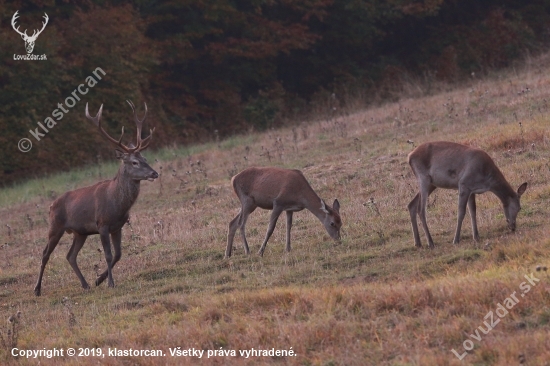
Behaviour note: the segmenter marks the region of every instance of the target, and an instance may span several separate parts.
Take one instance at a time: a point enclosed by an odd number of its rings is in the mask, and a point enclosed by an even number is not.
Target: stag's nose
[[[156,171],[153,171],[152,175],[151,173],[151,178],[156,179],[160,176],[159,175]]]

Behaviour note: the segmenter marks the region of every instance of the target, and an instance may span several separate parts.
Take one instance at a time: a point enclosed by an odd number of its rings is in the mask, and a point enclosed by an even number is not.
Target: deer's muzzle
[[[159,174],[155,171],[153,171],[147,180],[152,182],[153,181],[159,177]]]

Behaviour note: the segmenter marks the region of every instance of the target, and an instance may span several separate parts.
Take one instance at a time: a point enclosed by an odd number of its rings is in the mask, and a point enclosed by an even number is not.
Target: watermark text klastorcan
[[[501,318],[504,318],[514,306],[518,304],[520,300],[517,296],[518,295],[522,298],[531,290],[531,286],[535,286],[541,280],[533,276],[533,274],[529,275],[525,274],[524,278],[528,281],[520,283],[519,288],[521,293],[516,295],[516,291],[515,291],[501,303],[498,303],[494,312],[490,311],[485,315],[483,324],[478,327],[469,337],[476,341],[480,342],[482,340],[482,336],[487,334],[500,322]],[[461,361],[474,347],[474,342],[470,339],[466,339],[463,343],[464,352],[460,355],[454,348],[450,351]]]
[[[78,85],[69,96],[65,98],[64,103],[58,103],[57,108],[53,110],[51,116],[45,118],[43,122],[37,122],[38,127],[34,129],[29,130],[30,135],[38,142],[47,135],[55,126],[64,116],[72,108],[81,100],[80,96],[84,96],[89,92],[90,88],[93,88],[106,74],[102,68],[98,67],[91,73],[94,74],[89,76],[85,79],[85,83]],[[19,141],[18,146],[19,150],[23,152],[27,152],[31,150],[32,146],[32,141],[28,138],[24,138]]]

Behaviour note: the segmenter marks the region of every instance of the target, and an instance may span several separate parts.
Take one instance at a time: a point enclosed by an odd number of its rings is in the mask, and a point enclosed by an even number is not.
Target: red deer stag
[[[67,192],[56,199],[50,207],[50,217],[49,240],[47,245],[43,252],[42,262],[37,283],[34,290],[36,296],[40,296],[43,273],[50,256],[65,232],[74,234],[73,242],[66,257],[85,290],[90,288],[77,265],[77,256],[88,236],[99,233],[107,264],[107,268],[95,281],[96,286],[100,284],[108,277],[108,287],[114,287],[112,269],[121,257],[121,230],[129,217],[129,211],[139,195],[141,179],[152,181],[158,177],[158,173],[149,166],[140,152],[148,147],[154,130],[150,130],[150,135],[142,141],[141,136],[142,126],[147,114],[147,107],[145,103],[145,116],[140,120],[137,116],[135,107],[131,101],[127,101],[132,108],[137,129],[137,141],[135,146],[131,145],[126,146],[121,143],[124,127],[119,140],[112,138],[102,127],[100,122],[103,104],[94,118],[89,115],[87,103],[85,113],[87,118],[95,124],[103,135],[117,147],[116,153],[117,158],[121,159],[121,164],[117,174],[113,179],[100,182],[94,185]],[[112,241],[114,249],[114,257],[112,256],[109,235]]]
[[[506,219],[510,230],[515,231],[516,227],[516,218],[520,208],[520,198],[527,188],[527,183],[523,183],[515,192],[487,153],[479,149],[451,142],[440,141],[425,143],[419,146],[408,155],[408,161],[418,181],[419,191],[408,205],[416,247],[421,247],[416,215],[419,215],[430,248],[435,247],[427,225],[426,218],[426,209],[428,197],[436,188],[453,189],[458,189],[459,193],[457,225],[453,244],[459,244],[461,228],[467,205],[470,213],[474,240],[479,242],[479,236],[476,219],[476,208],[475,195],[489,191],[494,193],[502,202]]]
[[[278,218],[282,212],[286,211],[287,224],[286,241],[286,251],[290,252],[291,248],[290,239],[293,212],[297,212],[306,208],[311,212],[322,222],[330,236],[336,240],[340,240],[340,229],[342,224],[339,212],[340,206],[338,199],[334,201],[332,208],[326,205],[324,201],[316,194],[309,184],[301,171],[271,167],[252,167],[246,169],[232,178],[232,186],[241,203],[241,210],[234,219],[230,222],[229,226],[225,258],[230,258],[232,251],[233,241],[237,229],[239,227],[244,244],[246,255],[251,254],[245,235],[245,227],[248,216],[258,207],[272,211],[268,228],[265,238],[258,254],[263,256],[266,245],[274,230]]]

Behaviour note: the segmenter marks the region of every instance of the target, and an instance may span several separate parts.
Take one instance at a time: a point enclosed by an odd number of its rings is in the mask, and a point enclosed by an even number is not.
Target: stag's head
[[[87,103],[85,113],[87,118],[94,123],[94,124],[106,138],[117,146],[116,151],[117,158],[121,159],[124,166],[124,172],[130,179],[138,181],[143,180],[147,180],[152,181],[159,176],[157,172],[151,168],[144,157],[139,153],[149,146],[154,129],[150,130],[150,135],[144,139],[141,138],[142,126],[147,114],[147,106],[145,103],[145,113],[141,121],[138,117],[134,105],[131,101],[127,101],[133,110],[136,127],[136,145],[131,144],[127,146],[121,143],[124,132],[124,126],[122,129],[122,134],[118,140],[111,137],[101,126],[101,117],[103,105],[100,107],[99,111],[95,117],[91,117],[88,110],[88,105]]]
[[[11,24],[14,30],[19,34],[20,34],[25,43],[25,47],[28,54],[32,53],[35,45],[35,42],[37,38],[45,28],[48,22],[49,18],[45,12],[44,19],[45,19],[43,23],[42,29],[40,30],[34,29],[32,36],[27,35],[27,29],[23,32],[19,31],[19,25],[16,29],[16,21],[19,16],[17,10],[11,19]]]
[[[321,210],[325,213],[325,217],[323,223],[327,232],[332,238],[336,240],[340,240],[340,230],[342,223],[339,213],[340,206],[339,201],[335,198],[332,208],[326,204],[323,200],[321,201],[322,205]]]

